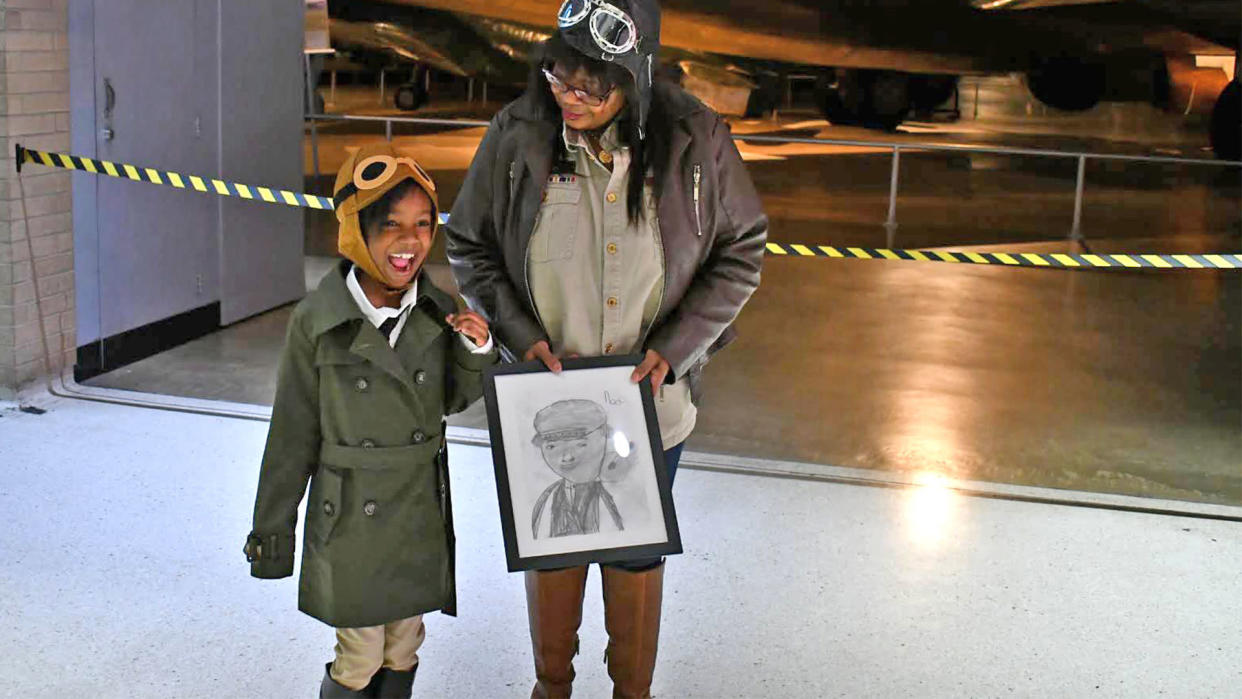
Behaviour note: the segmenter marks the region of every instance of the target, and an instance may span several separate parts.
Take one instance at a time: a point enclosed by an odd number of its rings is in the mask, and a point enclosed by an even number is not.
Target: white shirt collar
[[[418,297],[418,281],[416,277],[413,284],[402,297],[399,308],[381,307],[377,308],[370,301],[361,287],[357,277],[357,266],[353,265],[347,275],[346,285],[352,297],[366,319],[378,328],[384,321],[401,315],[414,305]]]

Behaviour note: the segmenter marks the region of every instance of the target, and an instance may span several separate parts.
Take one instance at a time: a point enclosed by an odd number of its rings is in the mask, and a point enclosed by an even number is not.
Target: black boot
[[[328,663],[325,667],[325,674],[321,683],[319,699],[370,699],[373,695],[370,690],[377,684],[374,680],[363,690],[351,690],[333,680],[331,676],[332,663]]]
[[[397,671],[387,668],[382,668],[377,675],[378,683],[373,695],[378,699],[410,699],[412,695],[412,687],[418,667],[416,664],[410,671]]]

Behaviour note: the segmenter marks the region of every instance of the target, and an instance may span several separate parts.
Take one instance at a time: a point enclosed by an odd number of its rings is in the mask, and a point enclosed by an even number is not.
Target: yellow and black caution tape
[[[881,249],[856,247],[811,246],[767,243],[767,252],[774,256],[815,257],[845,259],[900,260],[1025,267],[1100,269],[1242,269],[1242,254],[1086,254],[988,253]],[[329,198],[287,190],[230,182],[215,178],[191,175],[59,153],[27,149],[18,144],[15,149],[18,173],[24,163],[81,171],[224,196],[320,210],[334,210],[334,202]],[[447,215],[441,214],[441,222],[447,221]]]
[[[1024,267],[1139,269],[1242,269],[1242,254],[1106,254],[988,253],[929,250],[901,250],[852,247],[846,248],[768,243],[767,250],[770,255],[881,260],[905,260]]]
[[[235,183],[205,176],[185,175],[174,172],[59,153],[24,148],[20,144],[16,147],[17,168],[19,173],[24,162],[121,178],[201,192],[284,205],[324,210],[334,210],[332,199],[288,190]]]

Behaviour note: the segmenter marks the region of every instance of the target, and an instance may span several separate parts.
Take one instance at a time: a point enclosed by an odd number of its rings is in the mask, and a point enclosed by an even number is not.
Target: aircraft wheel
[[[1213,151],[1219,159],[1235,161],[1242,160],[1242,82],[1235,80],[1228,85],[1218,98],[1212,113],[1210,134]]]
[[[426,104],[428,100],[428,95],[421,85],[410,83],[399,86],[394,96],[394,103],[397,108],[406,111],[413,111]]]

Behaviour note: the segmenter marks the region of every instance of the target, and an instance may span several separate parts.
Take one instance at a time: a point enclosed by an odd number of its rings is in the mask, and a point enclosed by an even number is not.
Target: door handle
[[[116,97],[115,91],[109,79],[105,77],[104,82],[105,103],[104,112],[105,118],[110,118],[115,107]]]

